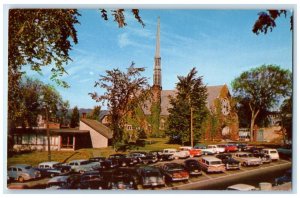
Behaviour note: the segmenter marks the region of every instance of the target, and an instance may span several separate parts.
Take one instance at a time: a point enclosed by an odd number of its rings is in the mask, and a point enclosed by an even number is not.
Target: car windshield
[[[270,151],[270,153],[277,153],[277,151]]]
[[[198,162],[196,161],[187,161],[186,164],[190,166],[198,166]]]
[[[31,169],[33,167],[29,166],[26,166],[25,169]]]
[[[89,163],[89,161],[84,161],[80,162],[81,165],[85,165]]]
[[[144,174],[144,176],[149,177],[156,177],[160,176],[160,173],[156,171],[146,171]]]
[[[221,164],[221,161],[212,161],[211,160],[210,165],[216,165]]]

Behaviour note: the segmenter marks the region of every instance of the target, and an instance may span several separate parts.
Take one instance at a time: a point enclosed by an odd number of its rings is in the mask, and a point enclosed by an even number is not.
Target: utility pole
[[[190,117],[191,121],[191,124],[190,122],[191,126],[191,130],[190,128],[191,132],[191,145],[193,148],[193,140],[194,142],[193,134],[194,136],[193,131],[193,108],[191,104],[190,112],[191,110],[190,114],[191,112],[191,119]]]
[[[46,121],[47,135],[48,152],[48,160],[50,163],[51,159],[51,155],[50,144],[50,137],[49,124],[48,109],[47,105],[46,107],[45,105],[46,113]]]

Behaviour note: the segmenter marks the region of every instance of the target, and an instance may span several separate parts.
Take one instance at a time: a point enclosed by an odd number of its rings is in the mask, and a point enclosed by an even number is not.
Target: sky
[[[87,94],[95,91],[100,94],[105,91],[94,87],[94,83],[99,79],[99,75],[105,75],[106,70],[118,68],[124,71],[133,61],[137,67],[145,67],[146,69],[143,75],[149,78],[149,84],[152,84],[156,38],[157,18],[160,17],[160,26],[161,32],[160,45],[162,76],[162,86],[164,90],[174,89],[178,80],[177,76],[186,76],[192,68],[196,67],[199,76],[203,76],[204,83],[209,86],[226,84],[231,89],[231,82],[243,72],[265,64],[274,64],[292,71],[292,34],[290,27],[289,12],[287,18],[281,17],[276,21],[277,27],[267,34],[256,35],[251,31],[260,10],[175,10],[159,9],[155,10],[145,9],[140,9],[140,15],[146,25],[144,29],[134,18],[130,10],[126,10],[126,26],[120,29],[110,14],[108,21],[102,20],[98,10],[88,9],[90,10],[79,10],[81,17],[79,17],[80,25],[76,25],[79,41],[77,45],[74,44],[69,56],[74,60],[65,66],[68,73],[61,78],[70,84],[70,88],[55,87],[65,100],[69,100],[71,109],[75,106],[82,108],[91,108],[102,103],[97,103]],[[43,69],[42,76],[28,68],[24,68],[28,76],[40,79],[46,83],[55,84],[49,80],[51,66]]]

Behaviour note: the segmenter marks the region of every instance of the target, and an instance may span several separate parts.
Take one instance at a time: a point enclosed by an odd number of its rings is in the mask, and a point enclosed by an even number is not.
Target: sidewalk
[[[273,190],[276,191],[292,191],[292,183],[290,182],[277,186],[275,186],[271,189]]]

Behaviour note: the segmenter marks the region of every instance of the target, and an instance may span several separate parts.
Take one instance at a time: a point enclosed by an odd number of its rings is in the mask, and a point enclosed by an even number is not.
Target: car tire
[[[18,177],[18,182],[23,183],[24,182],[24,178],[21,176]]]
[[[241,164],[245,167],[248,165],[246,164],[248,163],[244,162]]]
[[[203,154],[207,156],[209,154],[206,152]]]

